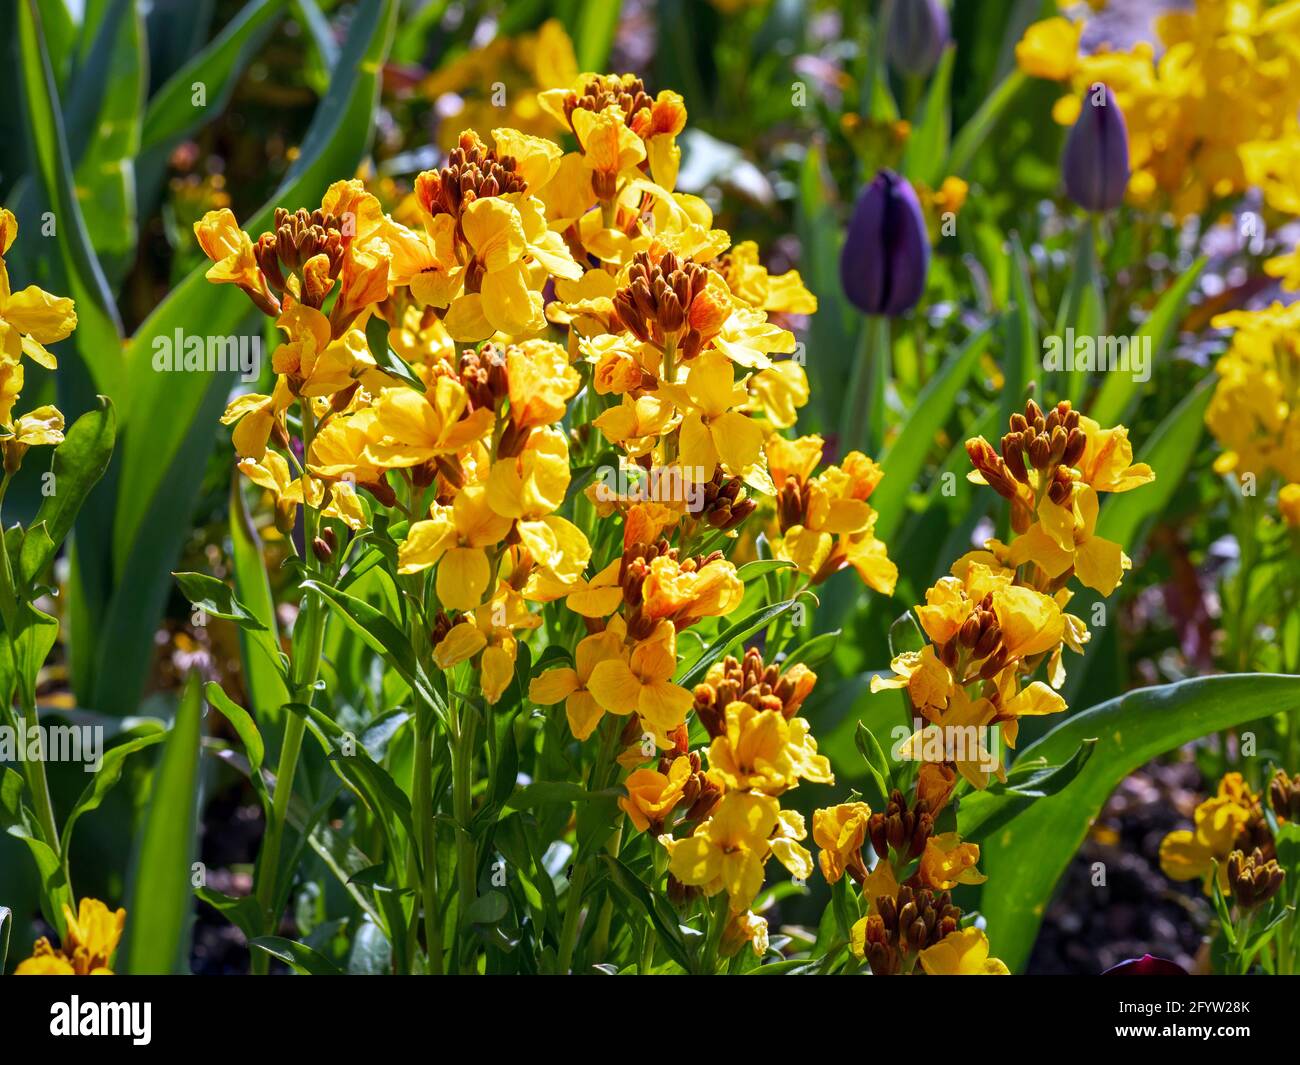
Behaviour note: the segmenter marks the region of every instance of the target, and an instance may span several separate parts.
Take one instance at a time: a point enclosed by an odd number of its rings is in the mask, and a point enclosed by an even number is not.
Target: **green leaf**
[[[228,896],[207,886],[202,886],[195,889],[196,896],[211,906],[239,928],[250,942],[254,939],[263,926],[265,917],[255,895],[236,897]]]
[[[889,646],[891,657],[897,657],[905,653],[921,651],[927,641],[914,613],[910,609],[905,611],[891,624],[889,632]]]
[[[565,781],[538,781],[520,789],[507,799],[503,806],[503,812],[518,810],[531,810],[543,805],[585,802],[600,798],[606,798],[625,794],[622,788],[591,791],[576,783]]]
[[[61,273],[59,294],[73,297],[79,322],[71,340],[99,392],[115,394],[122,377],[121,326],[109,287],[94,252],[77,196],[58,94],[42,28],[42,19],[35,0],[24,0],[18,6],[21,81],[26,108],[27,130],[42,194],[58,225],[55,263]]]
[[[274,601],[259,539],[250,519],[241,488],[241,475],[232,471],[230,505],[230,532],[232,548],[232,575],[236,594],[248,610],[261,624],[262,628],[240,628],[239,634],[245,683],[249,705],[264,734],[273,754],[278,753],[279,739],[283,726],[283,706],[291,699],[281,662]]]
[[[684,671],[676,683],[689,689],[702,680],[711,665],[729,652],[733,646],[746,640],[758,632],[778,617],[792,609],[799,600],[795,598],[772,604],[757,611],[729,627],[713,639],[698,659]]]
[[[334,964],[314,950],[303,943],[275,936],[265,936],[252,939],[250,945],[263,951],[287,965],[298,975],[345,975]]]
[[[269,811],[271,803],[270,795],[266,786],[262,771],[265,758],[265,746],[261,735],[252,717],[245,709],[234,702],[216,682],[209,682],[204,689],[208,703],[226,718],[242,744],[251,769],[250,779],[265,808]]]
[[[75,187],[92,246],[114,288],[134,256],[137,238],[137,210],[135,159],[139,149],[141,118],[146,98],[148,60],[143,19],[134,0],[113,0],[94,6],[103,13],[93,27],[89,13],[82,37],[94,32],[94,41],[76,72],[71,98],[65,110],[69,146],[75,166]]]
[[[4,972],[6,967],[12,924],[12,912],[8,907],[0,906],[0,975]]]
[[[404,633],[381,611],[363,600],[317,580],[309,579],[301,583],[302,590],[318,592],[367,647],[384,658],[397,671],[413,690],[417,690],[419,669],[411,644]]]
[[[580,4],[574,43],[580,70],[601,70],[605,68],[609,52],[615,37],[622,11],[622,0],[606,0],[600,3],[584,3]]]
[[[1087,739],[1098,738],[1098,747],[1070,784],[1057,794],[1039,799],[1005,823],[998,822],[1004,804],[1023,802],[1023,795],[977,793],[962,800],[958,824],[964,836],[981,844],[981,869],[990,878],[979,907],[986,918],[994,954],[1014,970],[1021,968],[1029,955],[1039,923],[1058,880],[1110,793],[1124,777],[1155,757],[1199,737],[1274,714],[1300,709],[1300,677],[1253,674],[1206,677],[1132,692],[1071,717],[1022,752],[1021,759],[1043,759],[1047,765],[1067,763]]]
[[[945,174],[945,164],[948,156],[950,132],[950,86],[956,48],[950,44],[946,49],[930,81],[930,86],[918,122],[912,128],[903,157],[902,173],[911,180],[921,182],[933,189],[937,188]]]
[[[1140,344],[1149,340],[1151,345],[1151,361],[1150,370],[1154,373],[1157,361],[1167,348],[1174,337],[1187,299],[1197,283],[1206,263],[1206,258],[1200,258],[1163,293],[1152,312],[1133,339]],[[1109,427],[1126,419],[1140,383],[1135,381],[1132,374],[1109,373],[1087,413],[1103,427]]]
[[[906,515],[906,500],[939,434],[946,426],[960,391],[966,384],[988,342],[991,327],[985,326],[971,335],[960,350],[952,354],[923,388],[897,437],[881,458],[882,478],[872,494],[871,504],[879,512],[875,536],[887,542]]]
[[[190,602],[210,616],[234,622],[242,627],[253,629],[264,629],[263,625],[238,599],[229,585],[215,577],[197,572],[175,572],[174,576],[182,592]]]
[[[859,720],[855,734],[855,744],[866,765],[868,773],[865,783],[867,790],[865,797],[869,805],[875,810],[883,810],[887,804],[888,797],[892,789],[892,775],[888,760],[871,730]]]
[[[976,112],[962,127],[954,138],[946,170],[955,176],[964,177],[981,146],[996,127],[1002,116],[1026,80],[1025,75],[1018,70],[1013,70],[1004,79],[984,100]]]
[[[606,854],[601,856],[613,884],[624,897],[638,907],[651,920],[656,937],[656,947],[662,947],[676,963],[689,973],[694,970],[693,954],[681,932],[679,923],[673,908],[658,891],[651,891],[627,866],[614,856]]]
[[[61,850],[66,854],[70,846],[73,831],[80,817],[98,808],[111,789],[119,782],[127,758],[134,753],[166,740],[167,733],[159,729],[119,744],[104,752],[101,766],[69,812],[62,828]]]
[[[77,419],[67,431],[64,440],[54,450],[51,469],[54,477],[55,492],[44,498],[32,526],[44,525],[48,542],[40,541],[29,550],[25,540],[20,563],[20,579],[27,587],[40,576],[72,529],[76,518],[88,494],[107,469],[114,447],[116,432],[116,415],[112,402],[106,397],[100,397],[100,406]]]
[[[285,5],[285,0],[255,0],[242,8],[212,41],[172,75],[150,100],[144,116],[140,150],[166,149],[196,128],[220,114],[240,74],[272,30]],[[194,103],[195,85],[203,85],[205,101],[201,107]]]
[[[195,858],[200,742],[202,730],[202,698],[198,673],[188,680],[154,778],[151,796],[147,806],[142,836],[132,874],[125,949],[125,973],[165,975],[180,971],[192,913],[191,864]]]

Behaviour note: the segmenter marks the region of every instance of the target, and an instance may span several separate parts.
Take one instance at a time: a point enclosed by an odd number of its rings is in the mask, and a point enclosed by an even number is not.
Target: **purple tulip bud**
[[[1104,971],[1101,975],[1134,975],[1138,976],[1151,975],[1159,976],[1168,975],[1188,975],[1187,971],[1177,964],[1168,960],[1145,954],[1142,958],[1126,960]]]
[[[887,40],[889,59],[894,68],[902,74],[924,77],[934,69],[950,39],[949,13],[941,0],[896,0],[889,22]]]
[[[919,202],[909,182],[888,169],[879,172],[859,195],[848,228],[840,262],[842,287],[850,302],[868,314],[898,317],[915,307],[923,294],[929,265],[930,245]]]
[[[1130,175],[1127,127],[1123,114],[1110,88],[1103,83],[1094,83],[1086,92],[1079,117],[1069,133],[1062,161],[1065,188],[1071,200],[1086,210],[1099,212],[1115,208],[1122,202]]]

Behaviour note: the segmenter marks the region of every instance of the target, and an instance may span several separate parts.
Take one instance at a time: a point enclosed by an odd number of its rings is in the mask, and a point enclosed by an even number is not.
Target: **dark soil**
[[[1201,775],[1191,762],[1162,763],[1152,762],[1122,782],[1103,809],[1087,839],[1067,869],[1046,914],[1027,971],[1033,974],[1096,974],[1124,960],[1150,954],[1175,961],[1192,972],[1212,915],[1211,905],[1196,883],[1173,882],[1160,871],[1158,853],[1161,840],[1171,830],[1189,827],[1194,806],[1203,798]],[[1104,863],[1104,885],[1094,886],[1094,863]]]

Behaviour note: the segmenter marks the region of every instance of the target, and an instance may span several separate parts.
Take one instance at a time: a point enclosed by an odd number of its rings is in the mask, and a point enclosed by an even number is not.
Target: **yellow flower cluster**
[[[1238,773],[1229,773],[1221,780],[1217,794],[1201,803],[1194,812],[1194,829],[1170,832],[1160,844],[1160,863],[1165,874],[1176,880],[1203,880],[1205,894],[1220,894],[1234,903],[1238,915],[1248,915],[1278,894],[1289,874],[1279,861],[1280,836],[1274,836],[1280,825],[1284,832],[1300,818],[1300,775],[1288,776],[1284,770],[1277,769],[1267,784],[1267,803],[1272,813],[1266,811],[1263,797],[1255,794]]]
[[[65,297],[56,297],[34,285],[12,293],[5,257],[17,236],[18,225],[13,213],[0,208],[0,449],[3,455],[6,482],[18,469],[28,448],[34,445],[55,445],[63,441],[64,417],[54,406],[46,405],[15,418],[13,412],[24,384],[23,355],[49,370],[57,366],[55,358],[45,346],[69,337],[77,322],[73,301]]]
[[[813,837],[820,849],[819,864],[828,883],[837,884],[847,872],[860,887],[866,912],[850,929],[850,948],[855,956],[868,962],[874,975],[911,974],[919,968],[930,975],[1006,975],[1009,971],[999,959],[989,957],[988,939],[978,927],[961,927],[962,911],[952,903],[951,890],[960,884],[981,884],[986,879],[977,869],[979,845],[963,842],[956,832],[935,833],[936,822],[946,807],[958,777],[949,764],[933,762],[922,766],[910,804],[899,789],[892,792],[883,811],[873,813],[866,803],[858,801],[815,811]],[[868,873],[862,849],[869,839],[878,860]]]
[[[1288,525],[1300,525],[1300,412],[1300,350],[1296,338],[1300,320],[1300,304],[1283,305],[1277,302],[1266,308],[1230,312],[1213,318],[1214,327],[1234,330],[1231,345],[1216,365],[1217,381],[1206,415],[1206,424],[1225,450],[1215,459],[1215,470],[1220,473],[1254,474],[1261,481],[1275,473],[1286,483],[1279,492],[1279,508]]]
[[[733,244],[702,199],[674,191],[686,114],[681,97],[667,90],[652,98],[634,76],[585,74],[535,97],[552,137],[506,128],[461,134],[444,167],[417,176],[411,226],[393,219],[359,180],[335,183],[315,211],[276,212],[274,229],[252,240],[228,211],[210,212],[195,228],[214,282],[238,285],[281,329],[272,393],[240,396],[226,411],[242,473],[274,496],[279,527],[287,531],[304,503],[324,519],[316,557],[333,558],[338,534],[370,527],[377,507],[395,509],[398,575],[425,581],[433,663],[444,671],[470,661],[485,702],[495,705],[514,676],[518,641],[544,622],[539,608],[561,603],[567,611],[546,635],[570,656],[530,680],[529,698],[540,705],[563,704],[572,735],[585,741],[609,714],[621,719],[619,764],[631,772],[624,806],[634,824],[664,840],[677,890],[727,891],[735,920],[722,949],[762,941],[762,920],[747,914],[770,854],[803,877],[812,870],[801,819],[776,801],[800,779],[831,781],[830,768],[795,711],[816,679],[811,673],[726,660],[695,693],[676,683],[679,632],[739,607],[745,586],[721,550],[761,504],[780,515],[779,551],[814,582],[852,565],[873,588],[891,592],[897,573],[873,532],[875,513],[866,501],[881,470],[860,452],[817,474],[821,440],[783,438],[809,394],[793,335],[773,316],[815,312],[816,300],[795,272],[769,274],[752,243]],[[596,478],[578,491],[573,470],[613,453],[618,483]],[[708,770],[688,747],[687,718],[694,709],[709,729]],[[295,405],[304,448],[300,458],[289,440]],[[399,361],[371,345],[382,332]]]
[[[1023,414],[1015,413],[997,451],[982,436],[966,442],[973,468],[968,479],[991,487],[1011,503],[1012,542],[987,541],[983,550],[966,553],[930,590],[914,612],[928,640],[921,650],[901,653],[891,662],[894,678],[873,677],[872,689],[905,688],[914,709],[930,723],[904,743],[903,757],[932,762],[937,750],[976,788],[986,787],[994,758],[982,742],[955,744],[950,733],[997,726],[1006,745],[1015,748],[1020,717],[1058,713],[1066,708],[1057,690],[1064,682],[1063,649],[1081,652],[1090,635],[1085,622],[1064,610],[1073,594],[1067,586],[1071,577],[1104,595],[1110,595],[1131,563],[1120,545],[1096,535],[1100,492],[1123,492],[1155,480],[1148,465],[1134,463],[1126,427],[1104,429],[1063,401],[1045,413],[1030,399]],[[1048,683],[1028,680],[1045,663]]]
[[[76,915],[66,904],[63,910],[66,928],[61,947],[56,950],[44,936],[37,940],[32,956],[17,966],[14,975],[113,975],[109,965],[122,933],[127,915],[123,908],[112,912],[99,900],[83,897]]]
[[[921,764],[911,802],[895,788],[882,812],[858,801],[815,812],[813,832],[824,877],[834,885],[847,873],[861,886],[866,913],[852,928],[851,950],[878,974],[911,973],[918,964],[927,973],[1004,974],[1007,967],[991,957],[983,931],[961,925],[961,912],[948,893],[959,884],[981,884],[978,846],[934,828],[960,776],[975,788],[986,788],[991,774],[1006,779],[991,735],[1015,747],[1020,717],[1062,712],[1063,648],[1080,652],[1090,633],[1082,620],[1068,613],[1070,576],[1105,595],[1113,590],[1130,564],[1121,547],[1096,535],[1099,492],[1125,492],[1155,479],[1148,466],[1134,463],[1126,428],[1103,429],[1063,401],[1046,413],[1031,399],[1022,414],[1013,415],[998,452],[982,437],[967,441],[974,483],[989,485],[1010,502],[1013,537],[1008,545],[994,539],[962,557],[929,591],[914,613],[927,639],[921,650],[902,652],[891,663],[893,677],[873,676],[872,691],[905,688],[912,709],[927,722],[898,748],[899,757]],[[878,861],[869,872],[861,849],[869,838]],[[1048,682],[1030,679],[1044,665]]]
[[[1017,65],[1028,75],[1064,83],[1071,91],[1057,103],[1053,115],[1061,124],[1071,124],[1078,115],[1083,90],[1102,81],[1113,91],[1127,121],[1132,172],[1128,192],[1131,202],[1166,207],[1181,217],[1201,212],[1214,202],[1258,185],[1272,207],[1288,214],[1300,213],[1300,119],[1300,2],[1267,3],[1262,0],[1198,0],[1191,10],[1168,11],[1154,20],[1162,46],[1159,55],[1149,42],[1140,42],[1127,52],[1102,49],[1084,56],[1078,52],[1084,25],[1058,16],[1030,25],[1016,49]]]
[[[698,753],[678,754],[665,773],[641,768],[627,778],[629,798],[621,803],[636,825],[659,832],[658,840],[667,851],[670,895],[682,899],[698,892],[710,897],[726,891],[730,931],[723,944],[724,953],[734,953],[747,940],[760,956],[766,949],[766,920],[749,911],[763,884],[765,863],[773,856],[795,877],[806,880],[813,868],[811,855],[801,844],[808,834],[802,814],[780,806],[779,798],[803,781],[831,784],[834,779],[828,759],[818,753],[807,722],[797,712],[817,681],[814,673],[801,663],[785,669],[765,664],[759,651],[751,648],[740,662],[731,657],[715,664],[693,694],[694,713],[710,737],[705,771]],[[685,812],[675,824],[649,816],[648,798],[657,811],[673,793]]]

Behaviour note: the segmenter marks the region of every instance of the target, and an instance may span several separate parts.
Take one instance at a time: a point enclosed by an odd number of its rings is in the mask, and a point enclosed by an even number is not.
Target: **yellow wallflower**
[[[1230,773],[1222,779],[1217,794],[1198,805],[1194,813],[1194,826],[1192,830],[1176,830],[1166,835],[1160,844],[1159,857],[1162,871],[1173,880],[1202,880],[1206,894],[1210,893],[1217,863],[1219,883],[1224,890],[1228,889],[1226,859],[1236,845],[1239,837],[1254,817],[1253,809],[1257,801],[1239,773]]]
[[[919,872],[920,880],[925,886],[937,891],[950,890],[959,884],[980,884],[987,880],[975,867],[979,859],[980,847],[976,844],[962,842],[955,831],[932,836],[928,839],[920,861]]]
[[[458,492],[450,506],[433,504],[430,519],[412,523],[405,539],[399,546],[398,572],[404,574],[416,573],[437,564],[436,592],[443,607],[454,610],[470,610],[480,605],[492,579],[489,551],[502,541],[511,528],[511,520],[500,515],[489,505],[487,487],[471,484]]]
[[[937,944],[920,952],[919,961],[927,975],[1010,975],[1007,966],[998,959],[989,957],[989,944],[984,931],[971,927],[951,933]]]
[[[788,719],[779,710],[760,710],[747,702],[735,701],[725,707],[722,734],[714,739],[709,749],[709,778],[727,789],[754,790],[775,796],[797,786],[800,778],[819,783],[833,783],[834,778],[828,758],[816,753],[817,747],[806,720],[796,717]]]
[[[121,936],[127,915],[123,908],[112,912],[99,900],[83,898],[75,915],[67,905],[63,909],[66,931],[61,947],[56,950],[44,936],[36,942],[32,956],[17,966],[14,975],[113,975],[109,966]]]
[[[764,863],[773,854],[795,875],[806,878],[811,872],[811,856],[795,842],[802,828],[796,815],[781,811],[775,798],[757,793],[732,791],[725,795],[708,820],[698,827],[692,836],[677,841],[663,835],[659,838],[670,854],[669,871],[684,884],[700,887],[709,897],[725,889],[732,913],[747,911],[760,890],[764,877]]]
[[[667,774],[648,768],[637,769],[629,775],[624,784],[628,794],[618,800],[620,808],[626,812],[635,827],[640,831],[661,832],[667,817],[682,799],[685,787],[692,774],[690,758],[679,756],[672,763]]]
[[[569,727],[576,739],[585,740],[592,734],[605,711],[588,688],[592,673],[600,662],[611,659],[622,659],[624,632],[620,625],[612,624],[610,628],[582,639],[577,645],[574,654],[574,667],[559,667],[547,670],[531,680],[528,695],[531,700],[545,706],[564,700]]]
[[[638,643],[627,660],[613,658],[597,663],[590,677],[588,687],[598,703],[605,711],[623,716],[635,713],[660,734],[671,732],[684,723],[693,702],[691,693],[670,680],[676,671],[676,632],[670,621],[660,621],[649,638]]]
[[[847,870],[853,869],[858,877],[864,879],[867,875],[862,856],[862,849],[866,839],[867,823],[872,811],[866,803],[853,802],[815,811],[813,817],[813,839],[820,849],[818,863],[827,882],[833,884],[839,881]]]

